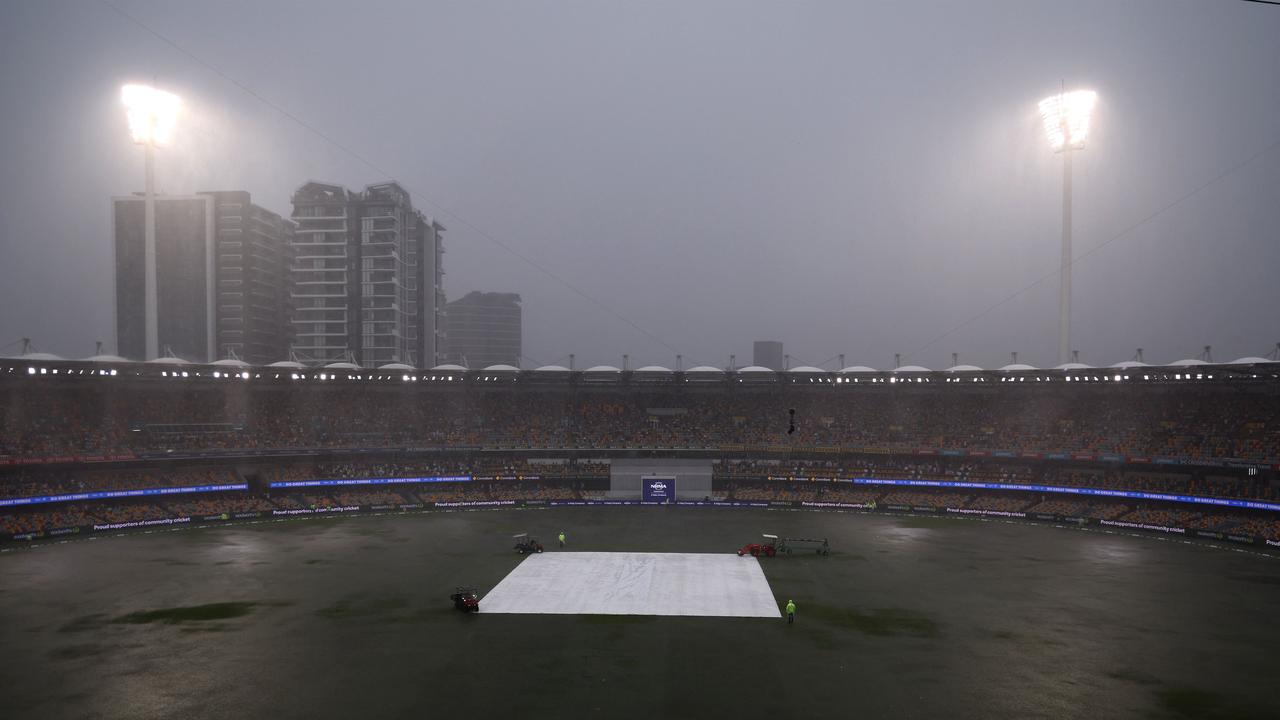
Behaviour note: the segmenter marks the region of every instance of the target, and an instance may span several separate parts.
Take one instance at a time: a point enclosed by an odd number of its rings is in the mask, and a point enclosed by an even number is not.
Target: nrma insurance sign
[[[671,502],[675,500],[675,489],[676,483],[674,477],[643,477],[642,482],[642,502]]]

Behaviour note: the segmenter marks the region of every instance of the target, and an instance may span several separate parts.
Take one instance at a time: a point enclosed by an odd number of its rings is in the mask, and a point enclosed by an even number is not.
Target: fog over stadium
[[[288,217],[293,191],[311,178],[358,188],[394,177],[413,194],[414,205],[446,225],[445,291],[450,301],[472,290],[516,292],[524,298],[524,366],[558,362],[658,364],[746,364],[753,340],[781,339],[796,364],[832,366],[834,356],[884,369],[901,360],[938,369],[959,361],[986,367],[1004,365],[1013,351],[1033,366],[1056,365],[1062,161],[1047,145],[1035,103],[1063,87],[1094,89],[1100,98],[1088,147],[1075,155],[1075,257],[1072,345],[1084,362],[1107,366],[1145,349],[1149,363],[1195,356],[1210,343],[1216,360],[1267,354],[1280,339],[1280,83],[1280,7],[1222,0],[1049,3],[492,3],[10,2],[0,9],[0,135],[5,161],[0,173],[0,345],[28,336],[39,350],[82,358],[113,336],[110,197],[142,190],[142,152],[129,141],[118,90],[124,82],[152,82],[181,96],[186,109],[173,146],[157,155],[157,190],[167,194],[245,188],[261,205]]]
[[[1280,0],[658,1],[8,0],[0,11],[0,718],[552,718],[789,720],[793,718],[1280,718],[1280,311]]]

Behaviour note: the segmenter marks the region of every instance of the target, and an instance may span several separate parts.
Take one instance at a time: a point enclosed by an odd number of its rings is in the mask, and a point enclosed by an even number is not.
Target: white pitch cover
[[[529,556],[480,601],[480,613],[646,615],[744,617],[780,618],[780,610],[757,559],[729,554],[586,552],[548,552]]]

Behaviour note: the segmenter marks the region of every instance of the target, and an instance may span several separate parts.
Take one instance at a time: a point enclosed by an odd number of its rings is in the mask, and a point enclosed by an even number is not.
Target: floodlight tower
[[[171,141],[180,101],[177,96],[148,86],[131,84],[123,86],[121,95],[133,141],[144,146],[145,152],[144,240],[145,310],[145,360],[159,358],[157,282],[155,234],[154,159],[154,148],[168,145]]]
[[[1062,248],[1061,247],[1059,334],[1059,363],[1069,362],[1070,335],[1072,211],[1072,157],[1074,151],[1083,149],[1088,135],[1091,115],[1097,100],[1096,92],[1088,90],[1077,90],[1048,97],[1040,102],[1039,106],[1050,145],[1055,153],[1062,153],[1064,160]]]

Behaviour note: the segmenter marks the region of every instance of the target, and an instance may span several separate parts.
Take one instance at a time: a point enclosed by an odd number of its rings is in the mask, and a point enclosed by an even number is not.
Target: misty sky
[[[448,226],[445,289],[450,300],[475,290],[519,292],[524,298],[524,364],[621,362],[707,364],[748,363],[753,339],[781,339],[796,363],[892,365],[893,355],[934,368],[960,362],[999,367],[1015,349],[1024,363],[1056,365],[1058,281],[1055,276],[940,341],[928,343],[1058,267],[1063,162],[1049,150],[1036,113],[1036,101],[1065,85],[1098,90],[1100,102],[1089,147],[1075,158],[1075,248],[1080,256],[1208,182],[1208,187],[1076,264],[1073,343],[1086,363],[1111,364],[1144,347],[1149,363],[1193,356],[1212,343],[1216,360],[1269,353],[1280,330],[1280,8],[1234,0],[1106,0],[1099,2],[360,2],[113,2],[182,48],[175,49],[97,0],[7,1],[0,11],[0,346],[29,335],[38,349],[81,358],[113,335],[109,197],[142,189],[142,151],[130,143],[118,94],[122,82],[151,81],[182,96],[187,107],[174,147],[159,152],[156,183],[166,193],[245,188],[262,205],[288,216],[292,191],[309,178],[360,187],[386,178],[184,54],[193,54],[382,168],[411,191],[416,205]],[[592,303],[468,227],[506,243],[604,305]]]

